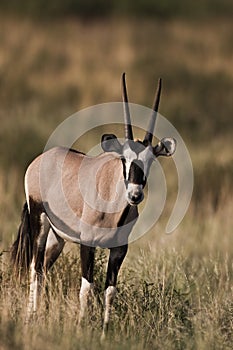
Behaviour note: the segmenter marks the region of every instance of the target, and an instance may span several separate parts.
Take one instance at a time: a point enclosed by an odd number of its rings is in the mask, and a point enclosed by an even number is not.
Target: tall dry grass
[[[232,25],[230,20],[219,20],[198,23],[181,20],[163,21],[129,21],[124,20],[78,21],[74,19],[44,22],[1,17],[0,54],[0,146],[0,217],[1,221],[0,240],[0,349],[89,349],[93,348],[134,349],[150,348],[169,349],[231,349],[233,340],[233,315],[232,292],[233,281],[232,202],[232,93],[233,89],[232,50]],[[83,335],[76,334],[76,324],[79,305],[78,294],[80,283],[80,265],[76,247],[69,245],[48,276],[45,293],[37,319],[27,328],[24,324],[28,286],[27,279],[19,285],[12,274],[7,252],[15,236],[24,199],[23,186],[23,174],[30,161],[43,150],[44,144],[55,127],[70,114],[93,104],[120,100],[119,80],[122,70],[128,73],[128,86],[131,101],[149,106],[153,97],[155,82],[158,76],[164,77],[164,89],[161,104],[161,112],[177,127],[189,148],[193,162],[195,177],[194,195],[188,212],[182,223],[172,235],[164,235],[164,228],[172,206],[174,188],[170,188],[171,193],[166,210],[154,229],[142,239],[132,244],[119,276],[118,293],[109,336],[105,344],[100,344],[99,340],[102,318],[104,277],[107,252],[97,251],[94,306],[90,312]],[[81,151],[87,151],[89,146],[82,138],[79,145]],[[168,176],[172,176],[171,164],[164,164]]]

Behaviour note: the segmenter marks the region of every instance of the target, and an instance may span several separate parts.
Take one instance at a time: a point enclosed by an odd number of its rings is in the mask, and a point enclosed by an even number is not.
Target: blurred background
[[[126,71],[130,102],[150,107],[152,102],[158,77],[163,77],[163,88],[160,111],[177,129],[187,145],[193,162],[195,180],[193,197],[185,219],[172,235],[165,235],[164,230],[175,199],[177,188],[176,171],[170,160],[163,161],[169,185],[169,195],[164,214],[150,234],[132,245],[125,261],[120,281],[124,293],[118,301],[119,309],[117,323],[121,328],[119,337],[132,336],[136,343],[134,349],[149,348],[196,349],[231,348],[233,340],[232,326],[233,322],[232,286],[233,282],[233,220],[233,158],[232,147],[233,125],[233,0],[133,0],[84,0],[20,0],[1,0],[0,5],[0,236],[0,286],[2,298],[0,309],[5,310],[0,335],[4,342],[3,349],[23,348],[21,323],[13,323],[22,317],[19,310],[21,304],[26,305],[20,291],[14,292],[15,280],[9,277],[8,252],[9,248],[15,238],[25,197],[23,183],[24,173],[31,160],[42,152],[46,141],[58,124],[77,111],[95,104],[121,101],[120,79],[122,72]],[[77,274],[76,259],[62,256],[60,269],[54,270],[60,276],[55,289],[59,291],[54,308],[50,308],[51,320],[54,324],[54,337],[48,334],[46,327],[40,330],[46,339],[51,336],[48,349],[54,348],[54,341],[63,344],[63,348],[74,348],[72,344],[64,343],[65,339],[76,339],[74,331],[69,338],[61,338],[64,331],[62,317],[69,321],[72,329],[76,308],[68,308],[68,319],[62,306],[67,294],[72,306],[77,305]],[[81,151],[88,151],[90,146],[85,137],[79,140],[78,146]],[[43,338],[39,335],[34,342],[34,349],[44,348]],[[157,318],[151,310],[156,310],[156,298],[160,298]],[[92,135],[98,142],[102,131],[98,130]],[[25,341],[31,349],[31,339],[29,334]],[[143,346],[135,337],[136,333],[140,339],[146,339]],[[57,318],[61,336],[57,338]],[[125,311],[123,324],[121,313]],[[99,267],[103,258],[98,260]],[[132,278],[137,279],[133,285]]]

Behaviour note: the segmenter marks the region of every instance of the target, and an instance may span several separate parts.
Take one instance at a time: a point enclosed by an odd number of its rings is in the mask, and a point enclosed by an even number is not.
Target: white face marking
[[[148,176],[149,171],[151,163],[151,160],[154,158],[152,150],[152,147],[148,146],[142,151],[138,154],[135,152],[129,147],[128,147],[124,150],[123,155],[125,159],[126,176],[126,180],[128,180],[129,176],[129,172],[131,164],[133,161],[138,160],[142,161],[142,162],[144,166],[144,178]]]
[[[128,180],[129,176],[129,172],[130,168],[132,162],[137,159],[137,154],[133,151],[132,151],[130,147],[128,147],[124,150],[123,154],[125,159],[126,176],[126,180]]]
[[[141,185],[129,183],[128,186],[128,191],[133,193],[137,191],[141,191],[143,188],[143,186]]]
[[[141,202],[144,198],[143,190],[143,186],[141,185],[129,183],[126,192],[126,199],[131,205],[135,205]]]
[[[144,165],[144,178],[148,176],[149,171],[151,163],[151,160],[154,159],[153,153],[152,152],[152,148],[148,146],[143,151],[139,153],[138,158],[138,159],[142,161]]]

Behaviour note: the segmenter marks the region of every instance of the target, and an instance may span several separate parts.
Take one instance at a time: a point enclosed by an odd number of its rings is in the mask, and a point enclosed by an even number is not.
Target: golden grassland
[[[233,75],[232,24],[229,20],[190,22],[182,20],[132,20],[106,19],[93,21],[72,19],[42,22],[10,17],[0,19],[0,147],[0,217],[1,221],[0,240],[0,349],[96,349],[100,348],[125,349],[231,349],[233,341],[233,262],[232,213],[233,209],[232,184],[233,169],[232,144],[232,107]],[[23,185],[23,174],[30,161],[43,150],[44,144],[56,126],[68,116],[80,109],[95,104],[120,100],[120,76],[123,71],[127,72],[130,101],[148,106],[152,102],[157,76],[163,76],[164,86],[160,110],[180,132],[189,149],[193,163],[195,178],[194,193],[190,207],[184,220],[172,235],[164,235],[164,229],[174,201],[173,194],[175,188],[170,188],[166,209],[156,226],[142,239],[132,244],[119,276],[118,295],[115,303],[109,337],[104,345],[99,342],[100,333],[105,266],[107,252],[97,251],[94,305],[90,313],[85,330],[81,336],[75,332],[79,305],[80,268],[77,247],[69,245],[52,270],[46,283],[45,297],[36,320],[28,328],[24,324],[28,281],[19,284],[12,275],[8,259],[8,250],[15,237],[24,200]],[[163,162],[169,180],[175,173],[170,160]],[[79,146],[81,151],[87,151],[89,146],[82,137]]]

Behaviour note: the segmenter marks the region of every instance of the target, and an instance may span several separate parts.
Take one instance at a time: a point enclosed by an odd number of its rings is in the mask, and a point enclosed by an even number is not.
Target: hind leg
[[[47,239],[45,251],[44,264],[44,271],[47,272],[55,262],[59,256],[63,249],[65,244],[65,241],[60,237],[50,228]]]
[[[36,252],[35,256],[32,261],[31,268],[31,275],[30,290],[28,310],[27,321],[30,319],[31,315],[37,311],[39,298],[42,290],[45,275],[50,268],[57,259],[64,247],[65,243],[63,239],[56,235],[50,227],[48,222],[44,223],[44,224],[40,231],[40,234],[38,238],[38,243],[36,248]]]
[[[27,316],[27,321],[30,319],[31,315],[37,311],[38,305],[38,300],[41,293],[43,283],[44,273],[44,258],[47,239],[50,227],[46,214],[42,212],[36,212],[30,211],[31,227],[34,231],[34,237],[36,237],[33,246],[33,256],[32,261],[30,267],[30,285],[29,300]]]

